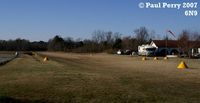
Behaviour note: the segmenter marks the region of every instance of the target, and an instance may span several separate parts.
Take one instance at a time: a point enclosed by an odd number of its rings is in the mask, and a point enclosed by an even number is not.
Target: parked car
[[[138,55],[138,52],[133,51],[132,54],[133,55]]]
[[[118,55],[122,55],[123,53],[123,51],[122,50],[118,50],[117,53]]]
[[[188,57],[188,55],[186,54],[181,54],[180,57],[183,58]]]
[[[124,53],[126,55],[132,55],[132,51],[130,50],[125,50]]]
[[[198,53],[194,55],[193,58],[200,58],[200,53]]]
[[[116,53],[119,55],[132,55],[132,50],[126,49],[128,50],[118,50]]]

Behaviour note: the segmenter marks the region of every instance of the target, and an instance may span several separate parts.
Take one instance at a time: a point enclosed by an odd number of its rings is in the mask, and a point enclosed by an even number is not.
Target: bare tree
[[[122,42],[122,48],[125,49],[137,51],[137,44],[136,39],[130,36],[125,36],[127,37],[123,37]]]
[[[137,40],[137,44],[140,45],[144,44],[145,43],[149,40],[149,32],[147,28],[145,27],[139,27],[141,28],[137,29],[134,31],[136,40]]]
[[[109,32],[106,32],[105,35],[106,40],[108,44],[111,44],[113,41],[113,34],[110,30]]]
[[[183,52],[189,55],[190,58],[191,56],[191,49],[193,49],[197,46],[199,45],[200,36],[198,32],[193,32],[193,33],[186,30],[183,30],[179,36],[178,39],[179,45],[178,43],[179,47],[183,50]]]
[[[92,40],[97,43],[101,43],[101,42],[105,41],[105,32],[100,30],[96,30],[98,31],[94,31],[92,34]]]
[[[180,49],[181,47],[183,51],[183,52],[187,54],[188,54],[189,44],[188,45],[189,41],[190,38],[189,37],[189,32],[187,30],[183,30],[179,36],[178,39]]]
[[[119,39],[121,39],[122,36],[123,35],[118,32],[117,32],[115,33],[114,34],[113,40],[114,38],[114,40]]]

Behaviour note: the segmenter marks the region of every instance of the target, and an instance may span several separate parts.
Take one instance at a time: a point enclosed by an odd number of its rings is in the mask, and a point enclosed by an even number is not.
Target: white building
[[[161,55],[159,56],[170,55],[178,55],[183,53],[183,48],[181,48],[184,45],[181,44],[182,43],[177,41],[177,40],[152,40],[150,44],[152,46],[156,48],[155,55]],[[194,55],[200,53],[200,42],[196,41],[189,41],[187,44],[187,45],[190,50],[191,55]],[[179,45],[182,45],[182,46],[181,46]]]

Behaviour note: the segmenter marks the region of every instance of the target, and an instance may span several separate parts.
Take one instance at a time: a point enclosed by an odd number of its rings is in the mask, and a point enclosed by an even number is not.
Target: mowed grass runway
[[[51,61],[43,62],[40,56],[33,56],[24,54],[14,60],[3,66],[0,66],[0,101],[13,101],[21,103],[40,103],[38,102],[45,103],[198,103],[200,100],[200,60],[185,60],[191,69],[181,70],[176,68],[181,59],[158,60],[156,61],[151,60],[143,61],[142,62],[141,57],[122,56],[105,54],[84,54],[62,53],[58,53],[42,52],[41,55],[45,55],[49,57]]]

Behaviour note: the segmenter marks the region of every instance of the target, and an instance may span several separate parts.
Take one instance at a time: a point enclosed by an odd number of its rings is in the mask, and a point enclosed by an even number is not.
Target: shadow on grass
[[[198,70],[200,68],[190,67],[188,68],[186,69],[188,70]]]
[[[42,100],[34,100],[20,99],[16,99],[11,97],[5,96],[0,96],[0,103],[49,103],[49,102]]]

